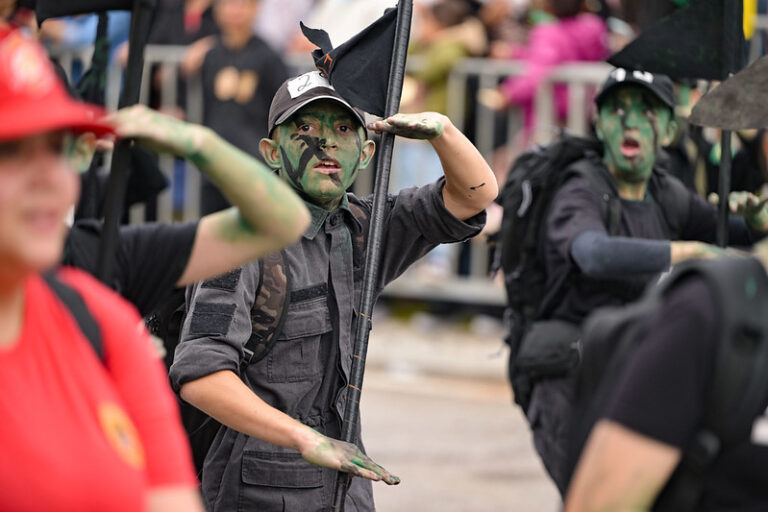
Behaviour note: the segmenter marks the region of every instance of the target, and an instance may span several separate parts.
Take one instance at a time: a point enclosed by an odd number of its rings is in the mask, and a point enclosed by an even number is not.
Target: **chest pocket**
[[[308,381],[322,374],[321,338],[331,331],[332,327],[326,294],[312,298],[291,303],[287,308],[285,322],[272,351],[269,354],[267,363],[268,381],[274,383]]]

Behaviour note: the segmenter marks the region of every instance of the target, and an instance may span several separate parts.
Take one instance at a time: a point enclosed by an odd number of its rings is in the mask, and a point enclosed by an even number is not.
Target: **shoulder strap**
[[[103,348],[101,334],[98,324],[90,312],[81,296],[75,289],[58,279],[54,272],[49,272],[43,276],[45,281],[54,292],[58,298],[67,308],[73,316],[79,328],[90,344],[100,361],[104,362]]]
[[[592,163],[589,158],[583,158],[572,165],[569,169],[569,175],[576,175],[586,180],[601,198],[601,211],[608,234],[612,236],[617,236],[621,221],[621,202],[615,185],[612,178],[604,166]]]
[[[663,169],[658,168],[654,168],[649,185],[651,193],[661,208],[674,237],[676,238],[680,236],[688,221],[690,206],[690,192],[681,181]]]
[[[261,360],[269,353],[282,329],[285,319],[285,309],[288,303],[289,275],[286,266],[287,259],[284,250],[270,254],[259,262],[260,280],[251,311],[252,334],[244,347],[244,356],[241,362],[241,373],[249,364]]]

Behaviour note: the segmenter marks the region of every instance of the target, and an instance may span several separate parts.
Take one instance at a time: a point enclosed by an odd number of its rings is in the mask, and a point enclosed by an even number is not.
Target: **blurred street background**
[[[378,462],[402,478],[399,486],[373,485],[378,510],[382,512],[432,510],[448,512],[475,511],[554,512],[559,509],[559,497],[533,450],[527,425],[519,408],[512,404],[511,391],[506,379],[507,352],[501,341],[501,323],[493,317],[478,315],[468,322],[457,318],[418,313],[409,318],[393,317],[385,307],[380,307],[374,316],[374,328],[371,334],[361,409],[364,437],[368,453]]]

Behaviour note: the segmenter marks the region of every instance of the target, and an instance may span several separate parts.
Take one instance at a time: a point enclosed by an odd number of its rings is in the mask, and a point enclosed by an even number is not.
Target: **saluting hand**
[[[135,105],[121,109],[107,117],[108,122],[112,123],[118,136],[122,138],[135,138],[141,144],[151,150],[160,153],[169,153],[182,158],[194,157],[201,151],[207,127],[181,121],[171,116],[158,112],[143,105]]]
[[[378,133],[385,132],[389,132],[406,138],[426,140],[434,139],[441,136],[444,132],[445,128],[450,121],[445,115],[435,112],[424,112],[411,114],[399,113],[388,118],[371,123],[369,123],[368,128]]]

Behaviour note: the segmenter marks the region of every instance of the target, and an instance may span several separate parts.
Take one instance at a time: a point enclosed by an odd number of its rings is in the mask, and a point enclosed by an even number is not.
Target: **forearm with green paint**
[[[294,231],[293,226],[298,224],[303,225],[307,217],[306,208],[300,198],[267,167],[254,158],[225,141],[211,130],[203,127],[196,127],[201,133],[196,139],[197,143],[189,156],[190,160],[213,181],[236,209],[231,210],[219,220],[218,232],[229,241],[241,241],[255,233],[270,234],[281,237]]]

